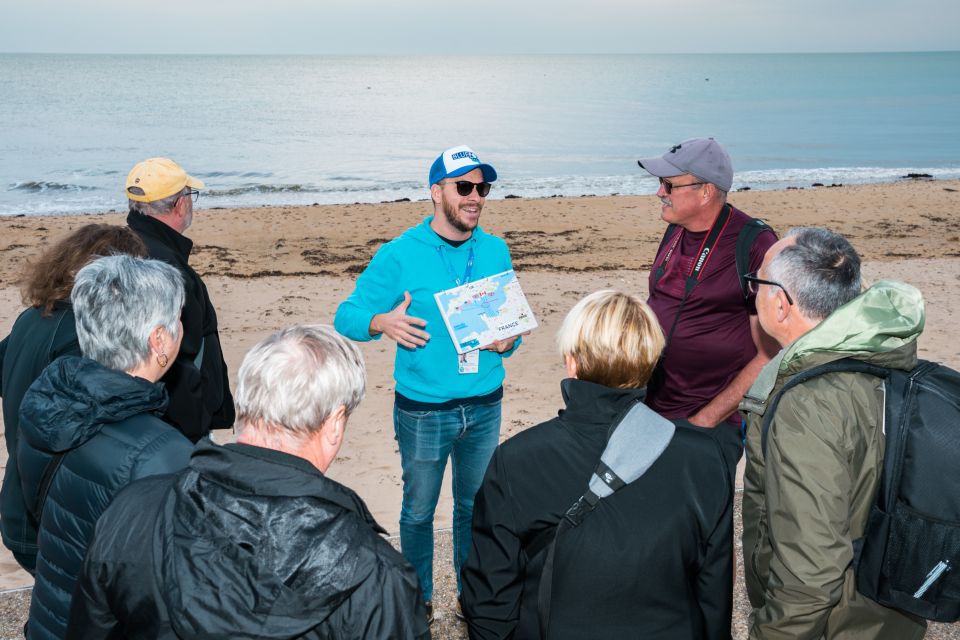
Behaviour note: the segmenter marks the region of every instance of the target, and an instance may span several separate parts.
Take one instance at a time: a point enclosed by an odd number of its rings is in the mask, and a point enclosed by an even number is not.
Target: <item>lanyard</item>
[[[694,289],[719,238],[726,227],[730,216],[730,206],[725,204],[713,223],[698,252],[697,257],[686,279],[683,297],[675,315],[670,329],[667,335],[663,354],[667,349],[689,295]],[[655,283],[659,280],[665,270],[667,264],[679,242],[685,230],[681,227],[679,232],[675,236],[672,244],[656,272]]]
[[[723,232],[729,220],[730,212],[729,205],[724,205],[703,241],[697,253],[697,257],[692,266],[685,283],[685,296],[689,294],[696,285],[716,244]],[[655,273],[655,283],[659,281],[665,272],[667,265],[685,232],[684,228],[680,227],[679,232],[675,234],[669,248]]]
[[[443,245],[438,245],[436,249],[439,256],[444,265],[447,269],[450,276],[457,286],[470,282],[474,260],[474,253],[473,242],[471,239],[471,244],[465,269],[462,279],[458,277],[443,250]]]

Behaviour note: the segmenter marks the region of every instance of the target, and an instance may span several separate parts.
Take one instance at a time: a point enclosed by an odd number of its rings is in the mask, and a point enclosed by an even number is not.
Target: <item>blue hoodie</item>
[[[492,393],[502,385],[504,374],[501,355],[491,351],[480,351],[479,372],[474,374],[458,374],[457,353],[435,302],[434,294],[457,286],[452,273],[462,279],[472,248],[474,255],[471,282],[513,268],[505,241],[476,227],[469,241],[456,248],[448,244],[429,226],[433,216],[428,216],[422,223],[382,246],[357,280],[355,290],[337,309],[334,325],[340,333],[354,340],[365,341],[381,337],[369,335],[369,324],[374,315],[388,312],[402,302],[405,290],[411,294],[411,302],[406,315],[427,320],[425,330],[432,336],[425,346],[414,349],[397,346],[394,373],[397,391],[405,397],[419,402],[438,403]]]

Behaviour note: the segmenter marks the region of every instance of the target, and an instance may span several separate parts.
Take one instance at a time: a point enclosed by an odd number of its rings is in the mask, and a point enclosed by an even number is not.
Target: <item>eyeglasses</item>
[[[180,196],[191,197],[194,203],[198,202],[200,194],[199,190],[188,188],[186,192],[185,192]]]
[[[466,197],[470,195],[476,186],[477,193],[481,197],[486,197],[491,189],[491,183],[487,182],[474,183],[466,180],[454,181],[458,195],[462,197]]]
[[[707,182],[696,182],[688,184],[679,185],[675,185],[669,181],[663,178],[659,178],[659,183],[663,187],[666,194],[671,194],[674,189],[696,186],[700,185],[707,184]]]
[[[759,289],[759,285],[766,285],[779,287],[784,293],[789,304],[793,306],[794,302],[789,294],[782,284],[776,282],[758,278],[756,271],[743,275],[744,282],[745,280],[748,284],[748,288],[751,294],[756,295]]]

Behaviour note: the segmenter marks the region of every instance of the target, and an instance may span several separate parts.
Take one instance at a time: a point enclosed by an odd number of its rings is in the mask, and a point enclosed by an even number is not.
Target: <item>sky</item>
[[[337,54],[346,55],[600,53],[762,53],[960,50],[960,2],[953,0],[683,0],[652,2],[645,0],[488,0],[474,4],[416,0],[169,0],[162,1],[98,0],[67,2],[63,0],[0,0],[0,53]]]

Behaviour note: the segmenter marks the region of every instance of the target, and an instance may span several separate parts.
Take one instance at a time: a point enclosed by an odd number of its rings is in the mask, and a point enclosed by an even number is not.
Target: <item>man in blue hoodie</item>
[[[504,372],[502,361],[519,346],[520,337],[501,341],[459,356],[445,327],[433,294],[513,268],[505,241],[484,232],[478,225],[485,198],[497,174],[492,166],[481,163],[472,149],[461,145],[444,151],[430,167],[429,182],[434,214],[381,247],[357,281],[354,292],[336,309],[335,328],[350,339],[366,341],[385,335],[396,342],[394,427],[403,469],[403,499],[400,517],[401,552],[417,570],[430,621],[433,617],[432,602],[433,519],[448,456],[452,458],[454,566],[460,593],[460,568],[468,556],[474,497],[499,438]]]

